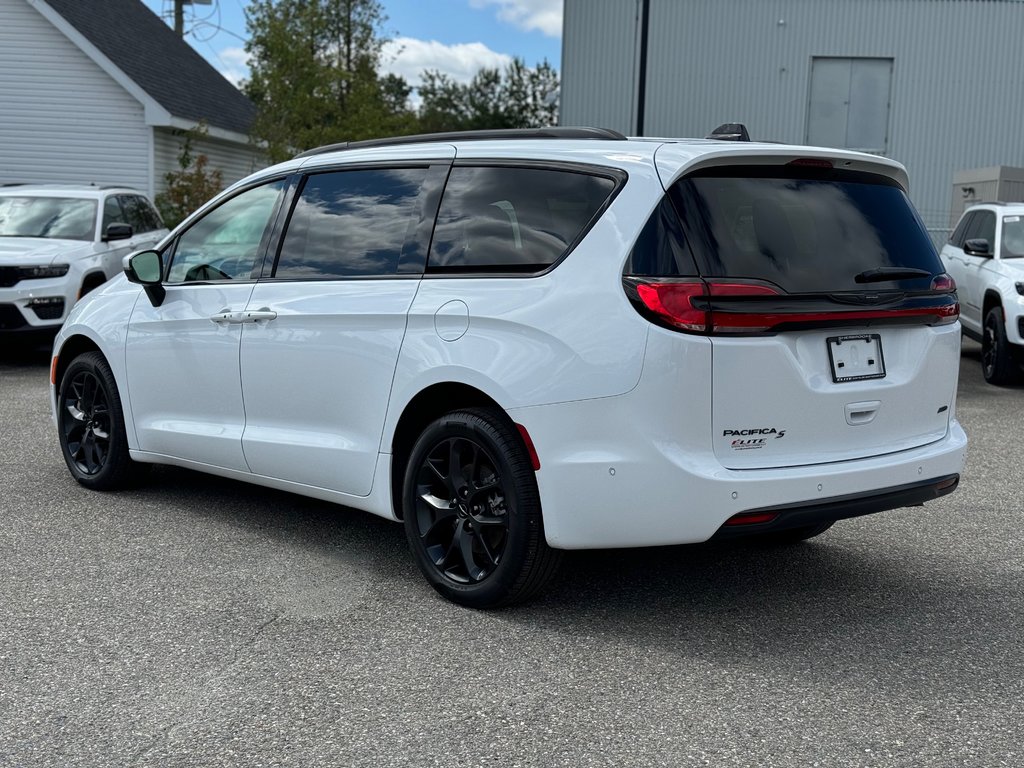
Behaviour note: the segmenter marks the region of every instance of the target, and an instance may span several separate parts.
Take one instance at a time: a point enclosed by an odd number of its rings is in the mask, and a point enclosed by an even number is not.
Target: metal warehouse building
[[[952,186],[955,171],[1004,165],[1024,167],[1024,3],[1016,0],[565,0],[562,63],[561,123],[567,125],[597,125],[646,136],[704,136],[722,122],[745,122],[753,138],[859,149],[891,157],[905,164],[911,176],[911,196],[934,235],[941,236],[965,201],[953,199]]]

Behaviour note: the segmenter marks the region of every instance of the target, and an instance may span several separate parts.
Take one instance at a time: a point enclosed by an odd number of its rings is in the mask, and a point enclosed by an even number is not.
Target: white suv
[[[128,259],[127,278],[114,280],[78,305],[56,340],[52,370],[53,404],[63,455],[75,479],[92,489],[120,488],[146,463],[172,464],[321,498],[404,522],[414,557],[431,585],[452,600],[478,607],[505,605],[534,595],[554,571],[560,550],[674,544],[745,535],[782,543],[815,536],[838,519],[923,503],[956,488],[967,441],[954,415],[960,339],[956,293],[907,197],[905,169],[884,158],[837,150],[722,141],[630,139],[607,130],[565,128],[361,142],[306,153],[238,183],[186,220],[156,249]]]
[[[982,370],[986,381],[997,385],[1013,383],[1021,378],[1021,364],[1024,360],[1024,203],[992,203],[972,206],[966,210],[940,255],[946,270],[955,280],[962,305],[961,320],[964,334],[982,344]]]
[[[120,272],[123,257],[134,250],[152,247],[168,233],[156,211],[144,195],[131,189],[114,187],[38,185],[11,185],[0,187],[0,334],[9,338],[56,332],[78,298]]]

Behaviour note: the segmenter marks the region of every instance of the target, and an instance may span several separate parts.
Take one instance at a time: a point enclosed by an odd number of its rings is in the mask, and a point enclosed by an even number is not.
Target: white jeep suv
[[[56,339],[51,378],[55,418],[63,455],[73,476],[86,487],[111,490],[130,482],[145,463],[172,464],[320,498],[403,522],[413,554],[428,581],[449,599],[478,608],[508,604],[535,594],[554,572],[560,550],[674,544],[745,535],[786,543],[816,536],[838,519],[927,502],[956,488],[967,440],[954,415],[960,340],[956,291],[907,197],[904,167],[884,158],[839,150],[710,140],[633,139],[602,129],[561,128],[416,137],[326,147],[260,172],[231,187],[184,222],[156,248],[127,259],[126,273],[80,302]]]
[[[990,383],[998,385],[1012,383],[1021,379],[1021,364],[1024,360],[1024,203],[989,203],[971,206],[966,210],[940,254],[946,271],[955,279],[962,308],[961,322],[964,334],[982,344],[982,368],[985,379]]]
[[[123,257],[134,250],[150,248],[168,233],[159,216],[145,195],[130,189],[117,187],[34,185],[0,186],[0,334],[9,338],[21,338],[56,332],[78,298],[120,272]]]

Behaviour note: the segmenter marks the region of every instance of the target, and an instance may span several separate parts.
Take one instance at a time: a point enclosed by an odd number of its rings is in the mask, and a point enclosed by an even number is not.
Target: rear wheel
[[[990,309],[985,317],[982,342],[982,367],[985,380],[992,385],[1010,384],[1018,379],[1020,372],[1013,355],[1013,350],[1006,336],[1003,310],[997,306]]]
[[[122,408],[114,377],[104,357],[99,352],[87,352],[73,359],[62,378],[57,395],[57,420],[62,454],[71,473],[82,486],[97,490],[112,490],[127,486],[139,476],[141,466],[132,461],[129,455]]]
[[[498,410],[479,408],[449,413],[429,425],[414,445],[404,475],[403,508],[406,533],[416,562],[429,582],[440,594],[457,603],[476,608],[496,608],[527,600],[537,594],[552,577],[562,556],[545,543],[537,481],[522,441],[505,415]]]

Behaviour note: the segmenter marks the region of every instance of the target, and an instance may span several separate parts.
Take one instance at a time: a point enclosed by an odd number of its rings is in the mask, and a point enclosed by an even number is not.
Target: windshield
[[[23,197],[5,197],[0,197],[0,237],[29,237],[93,241],[94,237],[97,211],[97,201],[77,198]]]
[[[1024,217],[1017,215],[1003,217],[1000,250],[1000,258],[1024,258]]]

